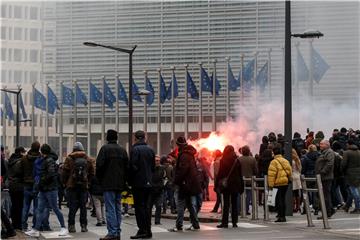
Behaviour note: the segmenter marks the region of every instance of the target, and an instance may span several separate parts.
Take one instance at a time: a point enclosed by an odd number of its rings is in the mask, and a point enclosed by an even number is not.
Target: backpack
[[[87,169],[87,159],[83,158],[77,158],[75,159],[74,160],[74,168],[72,178],[73,176],[74,184],[77,185],[84,185],[87,181],[88,176]]]

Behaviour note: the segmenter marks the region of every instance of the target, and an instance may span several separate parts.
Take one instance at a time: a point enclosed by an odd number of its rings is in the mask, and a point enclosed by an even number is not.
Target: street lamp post
[[[129,56],[129,86],[128,113],[128,145],[129,154],[131,149],[132,143],[133,122],[132,120],[133,114],[133,98],[132,87],[133,83],[132,70],[132,56],[137,46],[138,45],[134,45],[132,49],[125,49],[123,48],[106,45],[96,43],[92,42],[85,42],[83,43],[85,46],[94,47],[101,47],[121,52],[127,53]]]
[[[144,115],[143,130],[146,134],[147,132],[147,123],[148,119],[147,112],[147,106],[148,102],[147,101],[147,96],[152,93],[151,92],[145,89],[141,90],[139,90],[138,95],[143,96],[144,96]],[[144,71],[145,74],[148,74],[146,73],[148,72]]]

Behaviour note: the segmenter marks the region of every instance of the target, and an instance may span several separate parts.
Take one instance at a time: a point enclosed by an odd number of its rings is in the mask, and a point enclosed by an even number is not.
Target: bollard
[[[308,226],[309,227],[314,227],[314,225],[312,221],[312,218],[310,210],[309,203],[308,193],[307,186],[304,175],[300,175],[302,176],[300,177],[303,191],[303,198],[306,211]]]
[[[324,197],[323,190],[322,181],[321,183],[321,178],[320,174],[317,174],[316,177],[317,184],[318,186],[318,190],[320,201],[321,208],[323,221],[324,227],[324,229],[330,229],[329,223],[328,222],[328,218],[326,208]]]
[[[251,184],[252,200],[252,220],[258,220],[257,207],[257,199],[256,192],[257,194],[256,187],[255,176],[252,176],[251,180]]]
[[[265,221],[269,221],[269,207],[267,202],[268,198],[268,190],[267,175],[265,175],[264,178],[264,219]]]
[[[244,186],[244,191],[240,196],[241,212],[241,218],[246,218],[246,190]]]

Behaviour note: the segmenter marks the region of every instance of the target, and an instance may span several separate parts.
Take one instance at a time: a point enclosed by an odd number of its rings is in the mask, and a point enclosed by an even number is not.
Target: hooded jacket
[[[307,177],[315,177],[315,167],[316,161],[320,154],[319,152],[315,151],[313,152],[309,152],[303,156],[302,167],[301,173]]]
[[[22,177],[21,168],[21,164],[22,156],[23,155],[14,153],[14,154],[11,155],[8,161],[8,171],[9,185],[9,189],[15,191],[19,191],[23,190]]]
[[[22,180],[24,187],[31,188],[33,187],[34,181],[34,174],[33,176],[34,166],[35,160],[41,156],[39,151],[37,151],[29,150],[27,154],[22,159],[20,169],[21,167]]]
[[[281,154],[279,154],[274,156],[274,158],[271,162],[268,171],[268,184],[269,188],[271,188],[279,186],[284,186],[288,185],[289,181],[289,179],[292,175],[292,169],[288,161],[284,158],[283,158]]]
[[[345,151],[343,156],[343,160],[341,164],[343,170],[345,174],[345,180],[346,178],[348,184],[352,186],[359,187],[360,187],[360,151],[356,145],[349,145],[348,150]]]

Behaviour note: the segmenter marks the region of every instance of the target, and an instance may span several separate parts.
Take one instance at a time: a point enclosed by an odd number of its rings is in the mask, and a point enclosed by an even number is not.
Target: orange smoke
[[[190,140],[189,143],[194,146],[197,150],[199,152],[205,150],[209,151],[210,152],[214,152],[215,150],[219,150],[222,152],[226,145],[228,145],[230,141],[229,140],[225,135],[221,135],[215,132],[212,132],[207,138],[203,138],[196,140]]]

